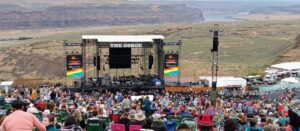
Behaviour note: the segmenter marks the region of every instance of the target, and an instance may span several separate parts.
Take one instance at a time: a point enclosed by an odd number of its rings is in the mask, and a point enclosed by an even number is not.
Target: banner
[[[164,73],[167,77],[168,76],[178,75],[178,56],[180,55],[176,54],[165,54],[165,62]]]
[[[112,43],[100,42],[102,43],[98,43],[98,47],[101,48],[151,48],[153,47],[153,43],[146,42],[144,43],[130,43],[124,42],[126,43],[122,42],[116,43]]]
[[[83,76],[82,61],[82,55],[67,55],[66,60],[67,58],[66,62],[67,60],[67,77],[70,78],[82,77]]]

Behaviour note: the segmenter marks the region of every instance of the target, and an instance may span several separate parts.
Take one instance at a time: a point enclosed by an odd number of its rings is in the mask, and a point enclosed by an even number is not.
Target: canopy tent
[[[2,89],[4,89],[6,94],[8,93],[9,88],[13,85],[13,81],[4,81],[0,83],[1,90]]]
[[[13,83],[13,81],[4,81],[0,83],[0,86],[11,86]]]
[[[300,70],[300,62],[290,62],[288,63],[283,63],[272,65],[270,66],[273,68],[279,69],[282,70],[291,71],[296,70]]]
[[[293,84],[300,83],[298,78],[292,77],[288,77],[290,78],[285,78],[280,81],[280,83],[285,84]]]
[[[247,83],[248,82],[244,79],[239,77],[227,76],[219,76],[217,80],[217,87],[221,87],[234,86],[238,86],[245,87]],[[212,77],[210,76],[200,76],[199,79],[202,80],[207,80],[209,81],[209,85],[212,85]]]

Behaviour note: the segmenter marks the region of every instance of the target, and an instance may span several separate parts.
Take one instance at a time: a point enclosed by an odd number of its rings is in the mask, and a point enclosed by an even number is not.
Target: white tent
[[[13,82],[14,81],[4,81],[0,83],[0,87],[4,89],[6,94],[7,94],[10,87],[12,86]]]
[[[300,83],[298,78],[292,77],[288,77],[290,78],[286,78],[282,79],[280,83],[283,84],[293,84]]]
[[[245,87],[247,83],[248,82],[244,79],[239,77],[225,76],[219,76],[217,80],[218,81],[217,83],[217,87],[221,87],[234,86],[238,86]],[[211,86],[212,82],[212,77],[210,76],[202,76],[198,78],[203,79],[205,79],[209,81],[209,85]]]
[[[289,62],[287,63],[283,63],[272,65],[270,66],[273,68],[281,70],[290,71],[300,70],[300,62]]]

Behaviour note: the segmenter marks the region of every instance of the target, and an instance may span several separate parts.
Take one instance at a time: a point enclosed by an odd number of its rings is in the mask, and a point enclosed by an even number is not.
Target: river
[[[249,12],[240,12],[238,13],[227,13],[223,14],[209,15],[205,15],[204,13],[204,17],[205,21],[203,22],[212,22],[225,21],[223,22],[230,21],[242,21],[237,19],[231,18],[237,16],[242,16],[249,15]]]

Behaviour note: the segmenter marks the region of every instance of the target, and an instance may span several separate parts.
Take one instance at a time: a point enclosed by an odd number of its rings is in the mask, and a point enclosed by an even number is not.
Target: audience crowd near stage
[[[89,81],[91,82],[98,83],[96,84],[103,86],[101,87],[110,86],[108,87],[114,86],[112,87],[119,86],[157,86],[157,82],[161,83],[161,80],[160,80],[158,75],[151,74],[153,75],[142,75],[136,76],[132,75],[130,76],[126,76],[110,77],[101,77],[97,79],[98,78],[89,78]]]
[[[55,86],[39,88],[31,88],[19,87],[8,93],[1,92],[0,97],[1,113],[0,126],[0,131],[30,131],[34,130],[45,131],[71,131],[96,130],[96,128],[89,125],[90,121],[97,120],[101,120],[100,128],[105,130],[118,131],[114,128],[124,127],[126,131],[132,130],[131,127],[142,128],[137,130],[172,131],[195,131],[196,129],[200,131],[296,131],[300,131],[300,104],[294,102],[300,99],[300,90],[288,90],[268,92],[263,94],[257,93],[238,93],[219,96],[216,102],[212,102],[209,96],[209,92],[193,93],[195,92],[165,92],[161,90],[144,91],[136,92],[128,90],[116,90],[112,92],[105,90],[90,92],[71,92],[66,90],[59,85]]]

